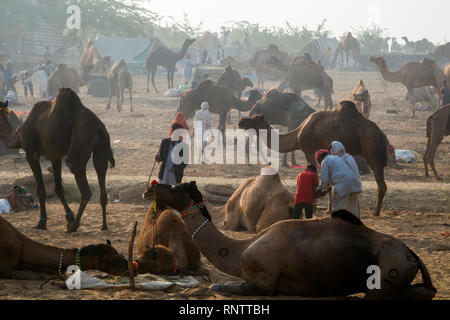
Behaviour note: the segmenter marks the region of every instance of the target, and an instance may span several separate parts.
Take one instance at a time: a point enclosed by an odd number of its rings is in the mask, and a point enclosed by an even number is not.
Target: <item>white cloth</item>
[[[361,180],[354,175],[350,168],[344,160],[337,156],[332,155],[328,154],[322,162],[321,165],[321,182],[320,189],[323,190],[327,189],[329,185],[333,185],[333,191],[339,194],[340,197],[344,197],[346,195],[350,193],[362,193]]]
[[[356,177],[360,179],[359,169],[357,164],[354,158],[350,154],[346,153],[345,147],[344,146],[341,142],[337,141],[333,141],[331,144],[331,151],[332,155],[338,156],[345,161],[351,170],[355,175]]]
[[[24,81],[32,80],[36,80],[37,81],[40,93],[40,98],[41,100],[45,99],[46,94],[47,90],[47,82],[48,78],[46,72],[43,70],[41,69],[37,71],[28,79]]]
[[[159,182],[162,184],[172,185],[176,185],[176,178],[175,173],[173,168],[174,166],[172,160],[172,153],[173,147],[170,143],[167,159],[164,170],[163,179]]]
[[[196,132],[195,131],[196,136],[200,135],[202,136],[202,140],[203,146],[207,143],[209,139],[210,119],[210,115],[209,106],[208,102],[203,102],[201,105],[201,110],[197,111],[194,117],[194,121],[200,122],[202,123],[201,130],[202,131],[198,130],[201,128],[195,128]]]

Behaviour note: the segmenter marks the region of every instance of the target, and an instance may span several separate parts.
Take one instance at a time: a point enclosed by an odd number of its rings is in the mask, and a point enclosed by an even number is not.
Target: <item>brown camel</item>
[[[355,87],[352,92],[349,98],[349,99],[354,101],[359,112],[361,113],[368,118],[369,118],[371,109],[371,101],[370,94],[366,88],[363,82],[363,80],[360,80]]]
[[[83,84],[87,84],[88,82],[89,74],[100,61],[100,56],[97,50],[93,41],[89,40],[80,58],[80,74]]]
[[[334,69],[338,58],[340,56],[342,61],[344,61],[344,54],[345,52],[347,68],[349,65],[349,57],[351,52],[355,63],[355,67],[357,67],[359,63],[360,57],[360,46],[358,40],[353,37],[351,32],[348,32],[347,35],[342,38],[335,52],[334,57],[331,64]]]
[[[81,80],[76,70],[67,66],[66,64],[59,64],[57,68],[50,76],[47,81],[47,93],[49,97],[55,97],[57,93],[60,88],[70,88],[78,93],[81,85]]]
[[[45,280],[50,275],[58,275],[65,272],[70,265],[80,265],[82,270],[99,270],[114,275],[120,275],[127,271],[127,260],[121,255],[111,246],[111,242],[107,239],[107,244],[91,245],[79,249],[71,248],[61,248],[40,243],[29,238],[20,232],[4,218],[0,217],[0,278],[20,280]]]
[[[254,68],[256,74],[257,80],[257,88],[263,90],[264,88],[264,77],[263,73],[272,67],[266,62],[273,56],[275,57],[284,64],[287,64],[289,61],[289,57],[287,53],[281,52],[277,46],[271,43],[267,49],[258,51],[255,53],[249,65]]]
[[[432,115],[427,119],[427,126],[426,135],[428,139],[425,153],[423,157],[425,168],[425,175],[429,178],[428,167],[429,163],[437,180],[442,180],[438,175],[434,163],[434,159],[437,149],[439,145],[442,141],[444,137],[450,135],[450,105],[447,105],[440,108]]]
[[[155,75],[158,65],[163,67],[167,69],[167,73],[168,87],[169,89],[174,87],[173,81],[175,70],[176,63],[180,60],[186,55],[187,51],[192,44],[197,40],[195,39],[186,39],[183,44],[181,50],[176,54],[165,46],[160,46],[154,50],[152,50],[146,60],[145,67],[147,71],[147,92],[149,92],[149,84],[150,74],[151,72],[152,83],[154,88],[157,93],[158,91],[154,81]]]
[[[289,132],[300,126],[302,122],[310,116],[310,115],[316,111],[308,105],[301,97],[293,93],[283,93],[275,89],[271,89],[266,93],[265,97],[254,106],[250,111],[249,116],[254,116],[258,114],[264,115],[265,119],[272,125],[281,125],[287,127],[288,132]],[[291,153],[291,166],[297,166],[295,159],[295,151]],[[283,158],[282,165],[287,167],[287,154],[284,154]]]
[[[356,293],[365,292],[367,298],[389,299],[398,298],[431,299],[435,296],[436,292],[426,267],[419,257],[401,241],[366,227],[362,222],[347,211],[336,211],[329,219],[310,221],[290,220],[278,222],[246,240],[238,240],[227,237],[219,231],[210,223],[211,217],[207,209],[200,204],[203,198],[194,181],[173,186],[158,184],[149,187],[150,194],[155,188],[158,201],[182,213],[184,222],[201,252],[213,265],[221,271],[234,276],[241,277],[246,281],[237,283],[213,284],[211,290],[244,295],[291,295],[315,297],[343,296]],[[369,289],[367,285],[369,275],[367,269],[374,265],[380,268],[381,289]],[[410,285],[420,269],[424,284]],[[200,205],[198,209],[186,213],[186,209],[194,205]]]
[[[345,145],[347,152],[355,156],[360,155],[364,157],[372,169],[378,186],[376,207],[374,211],[374,216],[379,216],[381,209],[384,196],[387,189],[384,179],[384,168],[388,162],[388,157],[387,150],[389,143],[386,136],[375,123],[369,120],[357,111],[354,101],[343,100],[333,111],[321,111],[313,113],[302,123],[300,127],[289,133],[279,135],[279,152],[283,153],[301,149],[305,154],[308,163],[316,163],[314,154],[317,150],[327,148],[332,141],[339,141]],[[267,129],[270,136],[271,128],[268,122],[263,115],[258,115],[251,118],[243,118],[239,123],[239,128],[246,129]],[[267,138],[269,149],[271,137]]]
[[[444,69],[444,73],[447,78],[447,82],[450,83],[450,64],[449,64],[445,66]]]
[[[106,174],[109,162],[113,168],[115,163],[111,147],[109,135],[104,125],[97,116],[83,105],[79,97],[72,89],[63,88],[58,91],[57,97],[51,102],[45,101],[36,103],[27,118],[17,130],[13,130],[9,124],[7,104],[0,103],[0,137],[4,144],[10,148],[20,148],[25,151],[27,160],[33,172],[36,184],[40,207],[40,219],[36,229],[46,229],[47,223],[47,216],[45,202],[46,195],[40,163],[40,155],[44,156],[52,162],[56,194],[60,199],[64,207],[68,223],[67,232],[75,232],[79,226],[82,215],[87,204],[91,197],[91,191],[86,176],[86,164],[92,154],[94,167],[97,173],[100,190],[100,201],[102,209],[103,221],[102,230],[107,230],[106,215],[107,196],[105,182]],[[81,195],[81,201],[76,218],[67,203],[62,185],[61,173],[62,159],[67,155],[66,163],[70,170],[74,174],[77,185]]]
[[[228,88],[218,85],[212,80],[207,79],[200,82],[195,89],[192,90],[185,94],[180,100],[178,112],[183,112],[186,116],[187,120],[195,115],[195,111],[200,109],[201,102],[207,101],[209,104],[209,111],[213,113],[219,114],[219,129],[223,134],[225,130],[227,114],[233,107],[241,111],[249,111],[255,102],[256,103],[261,97],[261,96],[258,90],[253,90],[250,95],[248,101],[242,101],[235,96]]]
[[[273,56],[267,62],[267,64],[277,67],[281,71],[287,71],[285,78],[280,84],[278,88],[281,92],[288,88],[289,88],[300,96],[304,90],[314,89],[318,91],[320,97],[324,97],[325,101],[325,110],[333,108],[333,102],[331,96],[333,92],[333,79],[324,71],[311,59],[304,56],[295,57],[289,66],[283,65],[280,60]]]
[[[450,42],[446,42],[448,43],[441,45],[437,47],[436,48],[434,52],[434,59],[435,63],[439,65],[442,58],[445,58],[450,59]]]
[[[415,41],[409,41],[407,37],[405,36],[406,37],[401,37],[405,42],[406,43],[404,49],[403,47],[403,51],[415,53],[432,53],[435,47],[434,44],[425,38],[421,40]]]
[[[133,112],[133,105],[132,101],[133,91],[133,81],[131,73],[128,71],[127,66],[124,60],[125,59],[121,59],[113,65],[109,71],[107,75],[108,83],[108,103],[106,109],[110,109],[111,102],[113,94],[116,93],[117,95],[117,111],[121,112],[124,99],[124,92],[126,88],[129,92],[130,100],[130,112]]]
[[[383,57],[371,57],[370,60],[372,63],[376,64],[382,76],[386,81],[393,82],[399,82],[406,86],[408,91],[409,97],[414,97],[413,89],[426,86],[433,86],[439,89],[441,88],[446,77],[442,70],[438,68],[434,62],[428,59],[423,59],[421,63],[415,62],[410,62],[404,65],[399,71],[393,72],[389,71],[385,61]],[[412,117],[415,117],[415,101],[410,100],[411,103]]]

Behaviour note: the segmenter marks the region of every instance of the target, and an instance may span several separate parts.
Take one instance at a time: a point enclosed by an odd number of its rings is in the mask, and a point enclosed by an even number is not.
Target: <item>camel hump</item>
[[[360,219],[350,212],[345,210],[338,210],[340,211],[333,212],[331,216],[332,216],[332,219],[340,219],[347,222],[351,223],[355,225],[363,225],[363,224]]]
[[[335,109],[345,113],[358,115],[360,114],[356,107],[356,105],[353,101],[349,100],[344,100],[339,103],[339,106],[335,107],[337,108]]]

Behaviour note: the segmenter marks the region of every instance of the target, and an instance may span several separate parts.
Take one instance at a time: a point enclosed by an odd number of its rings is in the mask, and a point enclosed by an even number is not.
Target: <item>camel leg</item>
[[[152,70],[151,73],[152,71],[151,79],[155,92],[158,93],[158,91],[155,84],[155,75],[157,68],[157,66],[155,66],[155,68],[154,66]]]
[[[174,85],[174,78],[175,66],[172,67],[171,76],[171,86],[172,88],[176,87]]]
[[[113,92],[113,87],[110,80],[109,82],[108,80],[108,101],[106,109],[109,110],[110,108]]]
[[[172,88],[171,87],[170,78],[171,71],[171,69],[169,66],[167,69],[167,73],[168,89]]]
[[[34,156],[27,154],[26,159],[33,172],[33,173],[37,188],[37,194],[39,199],[40,211],[40,219],[38,224],[34,229],[46,230],[47,222],[46,203],[45,205],[46,193],[45,188],[43,180],[41,168],[39,160],[39,155]]]
[[[120,89],[120,102],[118,106],[118,111],[121,112],[124,100],[125,89],[126,88],[122,87]]]
[[[79,227],[82,215],[90,199],[92,194],[87,180],[86,173],[86,163],[82,164],[74,165],[74,170],[75,178],[77,185],[81,195],[80,205],[78,211],[77,215],[74,222],[69,226],[68,225],[67,233],[71,233],[76,231]]]
[[[414,89],[409,87],[406,89],[408,90],[409,98],[411,105],[411,117],[414,118],[415,118],[415,111],[414,94]]]
[[[372,167],[377,185],[378,185],[377,193],[377,197],[376,208],[373,214],[374,216],[378,216],[380,215],[383,199],[387,190],[387,187],[384,178],[384,168],[381,164],[376,167]]]
[[[432,133],[430,133],[430,137],[428,137],[426,148],[423,158],[424,165],[425,169],[425,176],[428,177],[429,177],[428,165],[430,157],[430,149],[432,141]]]
[[[47,277],[44,276],[44,275],[28,271],[26,271],[18,270],[10,268],[0,267],[0,278],[6,279],[21,280],[40,281],[44,281]]]
[[[133,104],[132,99],[133,101],[132,94],[133,96],[132,87],[129,88],[130,104],[130,112],[133,112]]]
[[[57,195],[61,202],[65,210],[66,215],[65,217],[69,224],[74,221],[74,214],[68,205],[65,195],[65,193],[62,185],[61,170],[62,161],[60,159],[52,161],[53,172],[55,185],[55,194]]]
[[[443,135],[439,136],[434,138],[436,139],[432,139],[432,142],[429,151],[427,159],[430,165],[436,179],[438,180],[442,180],[443,179],[439,177],[436,169],[435,166],[434,160],[437,149],[439,145],[442,141],[443,139]]]
[[[297,162],[296,164],[295,151],[294,151],[292,152],[291,153],[291,166],[298,166]]]
[[[102,231],[108,230],[107,223],[106,214],[107,216],[106,208],[108,201],[105,182],[108,164],[108,161],[105,156],[105,152],[94,150],[93,157],[93,163],[97,174],[100,191],[100,202],[102,209],[102,218],[103,220]]]
[[[219,116],[219,124],[218,128],[221,132],[223,136],[225,134],[226,122],[228,112],[226,110],[225,112],[221,112]]]
[[[151,68],[147,69],[147,93],[149,93],[149,83],[151,70],[149,69]]]
[[[117,111],[121,112],[118,110],[120,110],[120,106],[121,90],[122,90],[118,84],[116,88],[117,92]]]

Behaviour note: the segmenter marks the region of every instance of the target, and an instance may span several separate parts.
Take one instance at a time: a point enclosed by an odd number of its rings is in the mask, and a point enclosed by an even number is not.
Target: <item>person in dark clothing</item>
[[[307,219],[311,219],[313,216],[314,199],[314,195],[319,184],[317,169],[315,165],[308,165],[306,170],[300,173],[297,177],[297,191],[295,196],[294,219],[299,219],[302,215],[303,208],[305,211],[305,215]]]
[[[448,85],[447,80],[444,80],[442,89],[440,91],[441,99],[440,103],[440,107],[450,104],[450,90],[448,87]]]
[[[182,152],[185,151],[189,152],[189,146],[183,142],[181,136],[178,141],[172,141],[172,138],[162,139],[158,154],[156,155],[155,160],[159,163],[161,163],[159,174],[159,182],[165,184],[169,184],[174,185],[182,182],[184,171],[188,163],[175,164],[173,161],[172,153],[175,146],[179,144],[184,144],[180,151],[179,155],[182,159],[185,155],[188,159],[190,154],[186,155]],[[178,129],[184,129],[179,123],[174,123],[171,128],[173,133]]]

